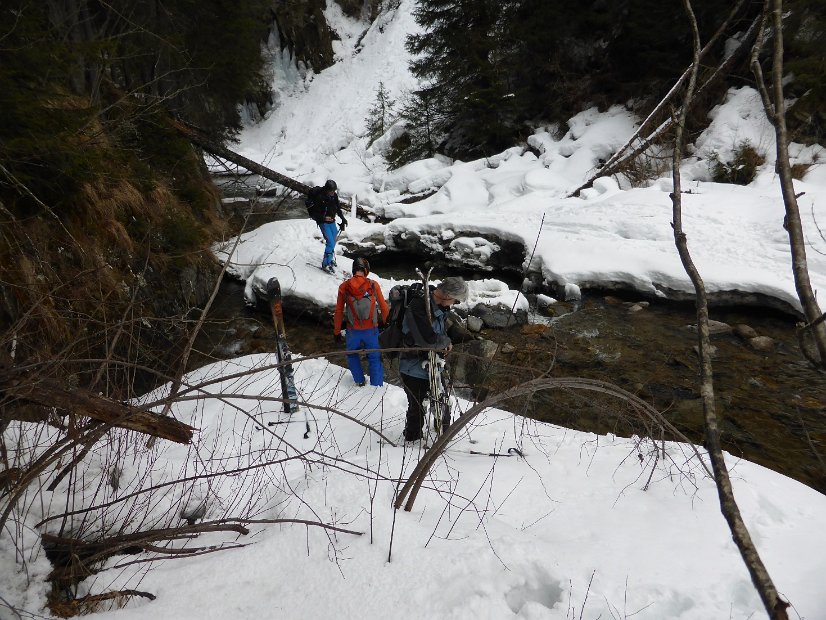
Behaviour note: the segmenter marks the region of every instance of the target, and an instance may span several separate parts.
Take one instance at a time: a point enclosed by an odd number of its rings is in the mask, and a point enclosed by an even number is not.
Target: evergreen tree
[[[0,178],[0,200],[5,192],[24,203],[37,196],[42,203],[64,203],[83,182],[100,175],[110,162],[119,170],[150,167],[169,174],[182,165],[181,150],[174,142],[182,139],[170,130],[162,112],[170,112],[211,131],[214,139],[230,138],[240,127],[239,105],[248,90],[256,87],[262,62],[260,44],[267,28],[264,0],[169,0],[162,4],[154,0],[114,0],[110,2],[47,0],[39,4],[23,0],[9,0],[0,5],[0,147],[0,161],[6,162],[6,179]],[[111,153],[103,154],[103,147],[120,147],[123,161],[113,162]],[[31,191],[21,192],[20,183]]]
[[[424,32],[408,40],[408,50],[417,55],[411,65],[413,74],[433,84],[438,109],[445,119],[445,141],[438,147],[451,156],[480,155],[503,148],[515,140],[535,121],[565,121],[584,106],[658,100],[689,64],[690,32],[683,11],[671,3],[649,0],[616,3],[605,0],[556,1],[538,0],[421,0],[414,15]],[[692,0],[703,39],[707,40],[732,9],[726,0]],[[747,3],[729,33],[742,30],[760,8],[758,3]],[[707,58],[708,65],[716,65],[723,53],[726,35]],[[819,0],[796,0],[801,3],[817,5]]]
[[[376,98],[374,104],[368,112],[368,116],[366,120],[367,135],[371,143],[380,137],[387,131],[394,120],[394,109],[396,104],[395,100],[390,99],[389,94],[386,89],[384,84],[381,80],[376,90]]]
[[[446,136],[443,146],[448,154],[478,156],[500,149],[507,144],[511,132],[512,118],[509,114],[510,102],[510,86],[507,73],[502,70],[501,35],[503,31],[502,18],[510,2],[491,0],[421,0],[415,12],[415,18],[427,32],[409,37],[407,45],[410,52],[417,55],[410,67],[413,74],[431,84],[428,95],[429,102],[437,106],[444,121]]]
[[[787,94],[796,99],[789,109],[789,127],[794,131],[796,140],[807,139],[823,143],[826,138],[826,44],[826,4],[821,0],[792,0],[785,3],[790,12],[786,20],[788,31],[784,39],[786,46],[786,59],[785,66],[787,73],[794,77],[786,90]]]
[[[657,99],[664,94],[691,61],[691,33],[684,12],[678,7],[656,0],[636,0],[628,4],[618,23],[618,27],[607,48],[607,57],[610,61],[609,69],[616,77],[620,97],[638,97],[642,91]],[[731,3],[718,0],[692,0],[692,7],[698,22],[701,41],[706,42],[717,29],[732,8]],[[718,56],[722,51],[723,38],[717,51]]]
[[[436,152],[445,135],[445,119],[438,104],[439,99],[435,88],[424,88],[410,94],[404,102],[400,117],[405,122],[405,134],[401,139],[397,140],[388,159],[391,168],[396,168],[415,160],[433,156]]]
[[[614,4],[598,0],[582,0],[578,3],[535,0],[521,0],[512,4],[506,17],[507,39],[511,44],[507,57],[507,70],[511,73],[514,85],[516,114],[523,120],[541,119],[545,120],[566,119],[588,101],[595,89],[594,80],[606,63],[605,47],[617,22],[619,10]],[[603,82],[600,89],[611,86]]]

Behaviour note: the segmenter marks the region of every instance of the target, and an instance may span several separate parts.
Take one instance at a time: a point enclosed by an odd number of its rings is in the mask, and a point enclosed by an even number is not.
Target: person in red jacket
[[[376,281],[368,278],[369,264],[365,258],[359,257],[353,261],[353,276],[339,286],[334,322],[334,341],[339,344],[342,340],[341,334],[343,323],[346,319],[346,351],[357,351],[365,349],[376,349],[367,354],[371,386],[382,386],[384,374],[378,338],[379,326],[386,323],[389,310],[379,285]],[[347,354],[348,365],[355,383],[363,387],[366,383],[359,353]]]

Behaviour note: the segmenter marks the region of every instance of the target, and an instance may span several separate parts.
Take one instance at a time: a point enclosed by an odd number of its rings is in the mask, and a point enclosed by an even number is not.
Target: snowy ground
[[[242,546],[193,558],[159,560],[148,572],[129,555],[108,562],[108,570],[82,584],[94,592],[129,587],[156,594],[154,602],[136,599],[124,609],[99,615],[107,617],[204,618],[623,618],[672,619],[761,617],[761,606],[719,511],[715,488],[689,446],[670,443],[658,458],[651,442],[576,432],[492,410],[480,417],[438,463],[411,512],[391,510],[397,480],[406,478],[418,460],[419,449],[384,445],[376,433],[354,422],[318,409],[310,412],[312,434],[306,440],[303,413],[287,425],[265,426],[282,418],[277,403],[240,400],[237,395],[280,396],[277,375],[266,367],[275,360],[262,354],[215,365],[189,375],[189,384],[242,371],[252,374],[203,388],[222,397],[179,406],[175,416],[200,429],[197,449],[164,443],[151,454],[130,448],[122,451],[125,487],[96,501],[115,500],[147,485],[143,476],[150,461],[154,466],[153,484],[197,474],[201,480],[149,493],[144,503],[131,498],[106,511],[101,525],[114,517],[113,511],[159,515],[172,505],[175,525],[180,506],[206,505],[205,521],[244,514],[253,519],[308,519],[363,533],[359,536],[293,524],[251,524],[250,534],[214,533],[175,547]],[[730,459],[736,494],[753,537],[780,590],[803,618],[823,618],[826,600],[820,586],[826,566],[824,521],[826,498],[803,485],[749,462]],[[398,387],[357,388],[346,371],[321,359],[301,363],[296,373],[299,393],[313,403],[341,410],[396,440],[403,425],[404,395]],[[205,477],[211,473],[241,469],[296,456],[300,451],[305,457],[229,476]],[[466,451],[506,453],[510,447],[520,448],[526,458],[472,455]],[[98,457],[89,469],[107,471],[106,461]]]

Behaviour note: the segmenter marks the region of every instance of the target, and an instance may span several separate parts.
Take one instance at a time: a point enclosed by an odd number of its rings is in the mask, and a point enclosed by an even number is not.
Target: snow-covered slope
[[[342,38],[335,67],[304,79],[281,66],[275,84],[286,93],[266,120],[245,130],[240,143],[245,154],[311,184],[333,177],[347,196],[353,195],[380,215],[399,219],[386,226],[353,221],[341,238],[352,247],[394,247],[393,238],[409,235],[429,236],[434,245],[457,247],[454,256],[463,257],[457,234],[472,243],[475,234],[519,242],[533,261],[514,267],[539,272],[552,285],[601,286],[624,284],[646,294],[661,296],[692,294],[693,288],[675,252],[671,226],[670,171],[642,187],[630,188],[623,178],[602,179],[576,199],[567,196],[632,135],[638,119],[618,105],[602,113],[590,108],[570,119],[559,139],[559,127],[538,127],[528,141],[533,151],[521,144],[491,158],[456,163],[439,157],[417,162],[390,173],[377,147],[367,148],[363,125],[380,80],[396,100],[415,84],[406,67],[405,35],[413,29],[412,2],[404,0],[366,30],[329,8],[328,16]],[[725,101],[712,111],[709,126],[691,147],[683,168],[684,226],[692,253],[710,292],[761,293],[788,307],[799,308],[792,276],[787,233],[782,227],[784,209],[774,168],[774,132],[764,116],[758,94],[750,88],[731,89]],[[797,188],[807,236],[810,242],[809,269],[815,290],[826,288],[826,246],[817,224],[826,221],[826,154],[823,148],[791,144],[793,163],[812,164]],[[709,165],[714,154],[724,160],[745,140],[767,157],[755,181],[747,187],[710,183]],[[274,225],[269,244],[301,242],[286,231],[292,224]],[[436,191],[434,195],[412,204],[399,203],[400,194]],[[480,262],[472,246],[467,260]]]

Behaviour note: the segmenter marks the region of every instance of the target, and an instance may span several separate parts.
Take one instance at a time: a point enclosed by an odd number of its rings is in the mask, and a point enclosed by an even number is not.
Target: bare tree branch
[[[771,86],[771,94],[767,88],[759,60],[759,55],[764,42],[763,29],[755,44],[751,59],[751,66],[767,117],[775,128],[777,157],[776,168],[779,178],[785,210],[784,226],[788,232],[794,280],[798,298],[811,331],[819,357],[817,367],[826,369],[826,325],[819,320],[822,314],[809,278],[806,254],[806,244],[791,170],[789,150],[789,139],[786,122],[786,112],[783,88],[783,0],[764,0],[763,24],[771,24],[773,44]],[[809,355],[804,353],[809,360]]]
[[[787,603],[781,599],[751,538],[736,502],[721,445],[715,406],[707,298],[703,280],[689,253],[687,239],[682,226],[682,202],[680,169],[686,116],[691,105],[699,62],[700,37],[696,20],[690,0],[682,0],[693,33],[694,69],[685,92],[683,104],[676,118],[675,143],[673,157],[673,191],[671,195],[673,206],[673,224],[675,243],[683,265],[695,288],[695,292],[701,373],[700,391],[703,404],[705,428],[705,445],[710,457],[722,513],[727,522],[733,538],[768,614],[774,620],[787,620]]]

